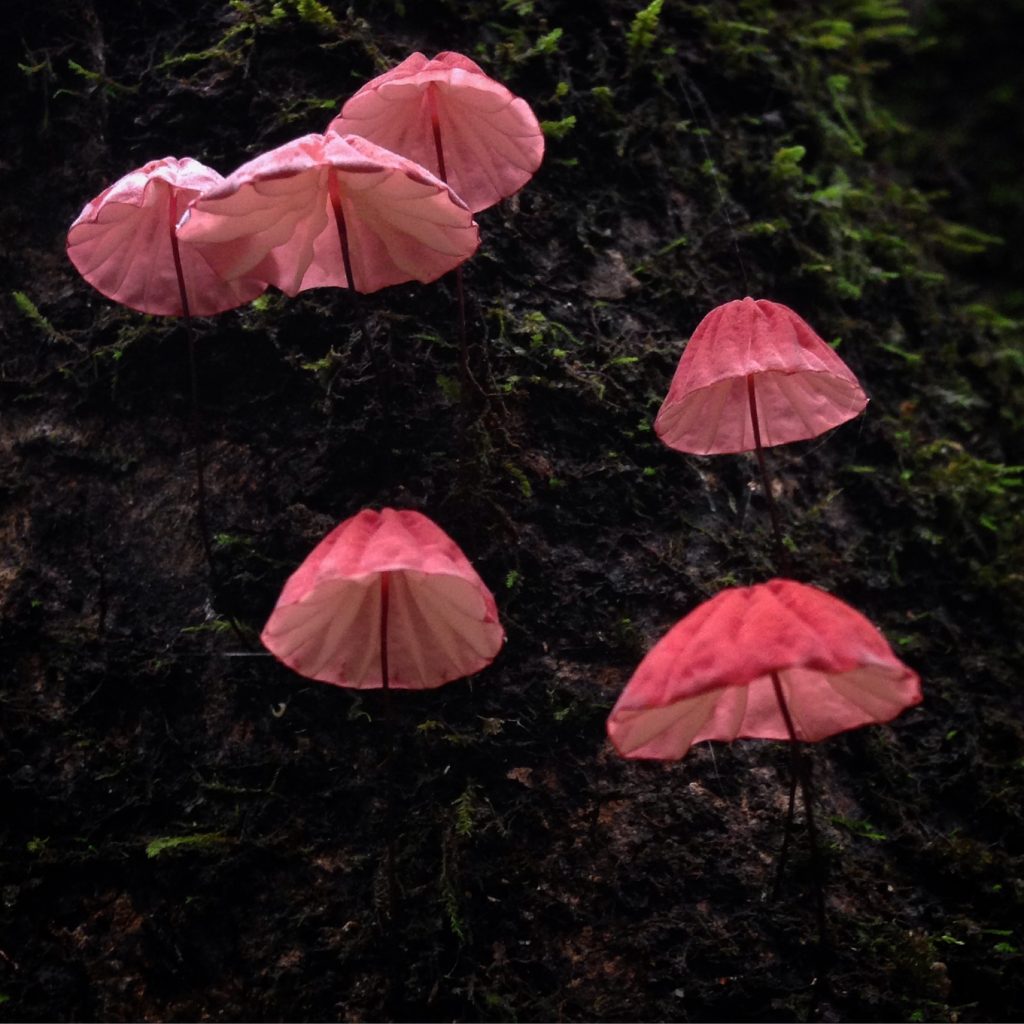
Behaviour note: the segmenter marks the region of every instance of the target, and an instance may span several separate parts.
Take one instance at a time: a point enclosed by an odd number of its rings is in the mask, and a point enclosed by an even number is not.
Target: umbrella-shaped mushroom
[[[176,226],[189,205],[201,194],[224,183],[221,175],[193,159],[167,157],[152,161],[124,176],[87,204],[72,225],[67,236],[67,254],[81,275],[104,295],[125,306],[148,314],[184,316],[188,348],[197,498],[197,517],[204,549],[211,572],[215,569],[205,506],[204,468],[199,427],[198,389],[191,315],[209,316],[251,301],[263,292],[267,284],[243,275],[232,281],[225,281],[197,250],[176,236]]]
[[[642,660],[617,702],[608,720],[608,734],[619,753],[630,758],[679,759],[700,740],[731,740],[742,737],[814,742],[865,724],[887,722],[921,700],[919,677],[896,657],[880,632],[854,608],[814,587],[782,578],[764,584],[728,589],[705,602],[677,623]]]
[[[104,295],[125,306],[146,313],[171,316],[212,315],[251,301],[265,290],[266,284],[244,276],[226,283],[194,247],[178,240],[174,229],[191,202],[201,194],[224,183],[223,176],[193,159],[165,157],[130,172],[87,203],[68,231],[67,254],[82,276]]]
[[[341,523],[320,542],[286,584],[261,636],[264,644],[279,660],[306,677],[349,688],[430,689],[480,670],[496,657],[504,638],[493,597],[459,547],[439,526],[419,512],[386,508],[381,511],[365,510]]]
[[[921,701],[920,678],[895,656],[881,633],[861,613],[817,588],[785,579],[775,579],[765,584],[724,590],[683,618],[648,652],[617,701],[607,721],[608,736],[623,757],[671,760],[682,758],[694,743],[704,740],[732,740],[738,737],[790,740],[795,785],[801,783],[815,867],[819,935],[822,950],[826,943],[825,914],[815,827],[807,770],[801,755],[800,742],[816,742],[835,734],[867,724],[887,722]],[[787,842],[795,789],[791,789],[786,834]],[[786,842],[778,865],[781,872]]]
[[[250,276],[274,285],[291,296],[306,289],[331,285],[366,292],[413,280],[431,282],[469,257],[479,245],[479,232],[471,213],[446,185],[416,163],[355,135],[306,135],[252,159],[194,203],[179,229],[179,237],[192,243],[227,280]]]
[[[286,584],[261,636],[264,644],[278,659],[304,676],[336,685],[363,689],[383,688],[386,694],[388,747],[395,748],[389,695],[393,689],[428,689],[479,671],[493,660],[505,639],[493,597],[455,542],[434,522],[419,512],[386,508],[381,511],[365,510],[341,523],[318,544]],[[390,826],[394,801],[394,757],[389,755],[387,766],[387,846],[388,920],[393,918],[398,896],[394,831]]]
[[[665,399],[655,419],[655,433],[672,449],[702,455],[755,451],[774,532],[777,563],[785,564],[782,534],[765,461],[763,448],[815,437],[861,413],[869,401],[855,375],[829,345],[792,309],[779,303],[747,297],[718,306],[701,321],[684,350]]]
[[[328,127],[329,132],[358,134],[424,165],[449,184],[475,214],[521,189],[541,164],[544,152],[544,136],[529,104],[485,73],[476,63],[461,54],[445,51],[430,59],[418,51],[394,68],[367,83],[344,104],[341,112]]]
[[[668,447],[694,454],[739,453],[815,437],[863,412],[868,400],[853,372],[795,311],[779,303],[747,297],[717,306],[700,323],[686,347],[655,422],[655,432]]]
[[[475,62],[460,54],[446,51],[429,60],[417,51],[394,68],[366,84],[345,103],[340,114],[329,124],[328,132],[354,132],[422,164],[448,183],[475,214],[520,190],[530,179],[544,157],[544,136],[530,105],[484,72]],[[461,366],[464,389],[481,390],[470,371],[462,267],[455,269]]]

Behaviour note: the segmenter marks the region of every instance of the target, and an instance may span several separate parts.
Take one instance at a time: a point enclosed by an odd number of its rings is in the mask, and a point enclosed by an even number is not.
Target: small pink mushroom
[[[479,671],[492,661],[505,641],[494,598],[457,545],[440,527],[419,512],[386,508],[380,511],[364,510],[344,521],[323,539],[288,580],[260,638],[275,657],[303,676],[335,685],[363,689],[383,688],[389,752],[386,771],[385,866],[387,881],[386,920],[391,921],[398,905],[394,817],[395,770],[392,695],[393,689],[428,689]]]
[[[646,655],[620,696],[608,720],[608,733],[618,753],[627,758],[680,759],[698,740],[734,740],[738,737],[816,741],[863,725],[886,722],[921,701],[920,678],[895,656],[883,636],[864,616],[840,600],[816,588],[786,579],[775,579],[767,583],[724,590],[680,620]]]
[[[418,51],[389,71],[370,81],[348,100],[327,130],[341,134],[355,133],[422,164],[448,183],[474,213],[486,209],[522,188],[538,168],[544,155],[544,137],[538,122],[527,102],[487,75],[475,62],[458,53],[444,51],[431,60]]]
[[[300,674],[319,681],[352,688],[427,689],[479,671],[493,660],[505,640],[493,597],[459,547],[440,527],[419,512],[386,508],[381,511],[365,510],[346,520],[325,537],[288,580],[262,634],[262,642],[278,659]]]
[[[176,227],[191,202],[204,193],[223,184],[222,175],[192,159],[167,157],[152,161],[119,179],[85,206],[67,235],[67,254],[81,275],[104,295],[125,306],[149,314],[183,316],[187,335],[197,496],[197,519],[204,550],[211,572],[215,571],[212,545],[205,505],[204,464],[199,420],[198,385],[192,315],[209,316],[249,302],[266,290],[266,283],[243,274],[226,282],[195,247],[177,237]]]
[[[412,280],[433,281],[472,255],[480,244],[478,228],[465,204],[443,183],[418,164],[357,136],[309,134],[254,158],[196,201],[179,229],[179,237],[194,245],[227,280],[250,276],[274,285],[291,296],[310,288],[332,286],[367,292]]]
[[[744,452],[815,437],[861,413],[869,401],[853,372],[798,314],[780,303],[747,297],[718,306],[701,321],[683,352],[668,393],[655,420],[655,431],[665,444],[677,450],[700,455]]]
[[[702,455],[755,451],[772,525],[777,569],[784,571],[789,566],[763,448],[815,437],[861,413],[869,401],[853,372],[795,311],[774,301],[745,298],[717,306],[699,324],[683,352],[668,393],[655,419],[654,430],[666,445],[677,450]]]
[[[800,741],[813,742],[867,724],[888,722],[922,700],[919,677],[895,656],[885,639],[867,619],[845,603],[816,588],[785,579],[775,579],[765,584],[724,590],[683,618],[647,654],[620,696],[607,721],[608,734],[616,750],[624,757],[672,760],[682,758],[694,743],[704,740],[731,740],[740,737],[789,740],[794,769],[788,815],[777,877],[781,876],[789,838],[797,782],[802,789],[812,853],[820,952],[828,945],[822,873],[808,769],[801,752]]]
[[[224,183],[221,175],[191,158],[162,157],[127,174],[86,204],[67,234],[67,254],[81,275],[102,294],[125,306],[146,313],[171,316],[212,315],[249,302],[265,290],[265,283],[244,277],[226,283],[193,247],[176,239],[175,226],[191,202],[201,194]]]

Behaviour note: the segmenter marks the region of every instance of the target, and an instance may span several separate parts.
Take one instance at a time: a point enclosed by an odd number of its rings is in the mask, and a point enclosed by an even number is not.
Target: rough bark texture
[[[7,15],[1,73],[7,98],[0,155],[0,733],[2,748],[0,1019],[603,1019],[1014,1019],[1024,1004],[1022,630],[1024,352],[1021,325],[999,311],[999,279],[980,303],[968,249],[995,245],[954,221],[982,204],[925,195],[917,185],[950,187],[944,168],[916,162],[933,144],[888,112],[942,62],[890,1],[639,3],[554,0],[330,0],[91,0],[42,2]],[[78,278],[63,252],[65,231],[84,203],[120,175],[154,157],[191,155],[225,173],[259,152],[325,125],[360,84],[415,51],[461,50],[527,100],[547,124],[547,159],[522,193],[479,216],[484,245],[465,270],[472,371],[485,393],[462,389],[454,278],[362,296],[322,289],[197,321],[208,505],[218,572],[209,574],[196,526],[184,327],[115,307]],[[803,814],[779,896],[770,899],[787,800],[789,752],[782,743],[703,744],[680,764],[625,764],[606,745],[603,719],[644,651],[680,616],[724,587],[773,575],[771,530],[753,456],[685,457],[660,445],[650,427],[688,334],[713,305],[749,294],[787,303],[835,345],[872,397],[865,415],[821,439],[771,450],[769,468],[797,578],[824,587],[865,613],[924,678],[925,703],[892,724],[837,737],[812,750],[834,957],[816,986],[814,898]],[[394,695],[396,801],[385,836],[387,735],[381,699],[303,680],[257,652],[256,638],[286,577],[326,532],[362,506],[420,508],[457,540],[495,593],[509,642],[491,669],[432,693]],[[391,841],[401,890],[389,923],[385,854]]]

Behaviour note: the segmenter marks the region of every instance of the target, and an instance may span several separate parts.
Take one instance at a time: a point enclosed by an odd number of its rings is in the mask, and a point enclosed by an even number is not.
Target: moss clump
[[[218,849],[224,844],[230,841],[223,833],[203,833],[170,837],[161,837],[151,840],[146,847],[146,856],[150,859],[154,859],[171,854],[177,854],[196,851],[206,852]]]

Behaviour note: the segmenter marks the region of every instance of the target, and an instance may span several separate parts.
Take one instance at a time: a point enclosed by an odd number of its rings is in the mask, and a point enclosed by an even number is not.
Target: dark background
[[[0,66],[6,100],[0,161],[0,731],[3,759],[0,1015],[7,1019],[1016,1020],[1022,1004],[1022,476],[1023,383],[1020,3],[900,5],[884,0],[686,3],[668,0],[643,32],[636,3],[490,2],[126,2],[25,4],[9,17]],[[413,51],[461,50],[531,103],[548,131],[546,162],[519,195],[479,215],[483,247],[465,267],[474,364],[487,401],[460,396],[453,280],[360,296],[323,289],[198,322],[204,444],[217,573],[210,577],[195,525],[185,334],[180,323],[117,308],[78,277],[64,255],[65,232],[85,202],[121,175],[155,157],[191,155],[225,173],[262,150],[325,126],[349,93]],[[824,437],[768,453],[797,578],[826,588],[865,613],[923,678],[925,702],[893,723],[834,738],[813,748],[834,956],[819,972],[807,838],[801,813],[784,886],[770,899],[789,781],[786,746],[755,741],[700,746],[678,765],[623,763],[604,741],[605,716],[644,652],[674,621],[722,588],[773,576],[769,524],[752,456],[694,458],[663,448],[650,429],[685,340],[712,306],[747,293],[790,304],[836,346],[873,398],[865,415]],[[394,830],[401,895],[390,926],[383,891],[385,736],[380,698],[308,682],[249,651],[286,577],[329,529],[364,506],[421,508],[455,538],[495,593],[509,643],[487,671],[427,694],[398,694]]]

